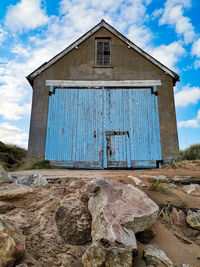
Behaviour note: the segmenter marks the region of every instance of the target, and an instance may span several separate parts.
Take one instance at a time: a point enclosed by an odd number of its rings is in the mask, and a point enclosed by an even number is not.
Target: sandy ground
[[[147,171],[120,170],[90,171],[60,169],[44,170],[36,170],[13,172],[11,174],[18,177],[38,173],[44,175],[50,182],[47,186],[34,189],[34,194],[30,194],[23,198],[11,201],[16,208],[12,211],[8,212],[5,216],[12,224],[21,229],[27,240],[26,245],[26,252],[24,257],[18,263],[25,262],[30,266],[57,266],[82,267],[81,256],[90,243],[83,246],[71,246],[65,243],[60,236],[56,228],[55,219],[55,213],[59,206],[62,199],[68,197],[76,195],[79,189],[70,189],[70,183],[79,180],[84,181],[84,185],[91,179],[98,177],[106,177],[128,184],[133,183],[132,179],[127,177],[130,175],[141,178],[147,186],[141,189],[159,205],[161,212],[159,217],[152,229],[156,236],[150,243],[157,244],[178,267],[180,267],[184,264],[190,264],[190,267],[200,267],[200,232],[186,226],[182,227],[178,227],[173,224],[171,219],[170,212],[172,207],[180,208],[185,212],[190,208],[200,209],[200,197],[186,195],[182,190],[183,185],[179,185],[177,189],[172,189],[166,194],[150,191],[148,186],[151,182],[150,175],[164,175],[170,178],[177,175],[188,175],[196,178],[200,180],[200,161],[195,162],[184,162],[173,164],[164,168]],[[142,256],[142,252],[145,245],[138,242],[139,252],[139,256],[134,259],[134,267],[140,267],[145,266]]]

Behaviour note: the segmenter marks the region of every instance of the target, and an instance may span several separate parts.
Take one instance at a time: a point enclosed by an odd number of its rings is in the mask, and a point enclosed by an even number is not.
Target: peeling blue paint
[[[76,168],[92,168],[97,169],[122,167],[126,168],[135,167],[156,167],[156,161],[162,160],[157,97],[152,91],[152,88],[138,89],[111,88],[89,89],[74,89],[70,88],[62,89],[58,88],[49,98],[49,106],[46,143],[45,159],[57,165]],[[153,92],[156,92],[154,87]]]

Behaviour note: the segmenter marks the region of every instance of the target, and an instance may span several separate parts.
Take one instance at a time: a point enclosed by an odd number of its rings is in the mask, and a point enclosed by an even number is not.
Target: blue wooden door
[[[61,166],[77,168],[102,168],[102,90],[98,89],[56,89],[54,94],[49,97],[49,106],[46,141],[45,159],[50,161],[56,165]]]
[[[49,97],[49,106],[45,155],[45,159],[50,161],[56,165],[77,168],[99,169],[104,168],[120,168],[155,167],[157,162],[162,160],[157,97],[153,92],[151,88],[141,88],[137,89],[131,88],[74,89],[71,89],[56,89],[54,94]]]

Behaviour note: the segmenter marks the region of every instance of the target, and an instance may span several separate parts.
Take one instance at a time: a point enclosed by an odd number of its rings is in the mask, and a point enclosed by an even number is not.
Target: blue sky
[[[32,90],[25,77],[40,65],[47,61],[95,25],[103,18],[122,33],[147,52],[180,75],[180,81],[174,89],[180,149],[183,149],[195,143],[200,143],[200,25],[199,21],[200,5],[200,0],[105,0],[62,0],[58,1],[46,0],[0,0],[0,141],[27,147],[32,96]]]

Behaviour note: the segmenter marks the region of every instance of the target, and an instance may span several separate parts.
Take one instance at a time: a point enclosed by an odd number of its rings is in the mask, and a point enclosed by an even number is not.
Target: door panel
[[[56,89],[54,94],[51,95],[49,99],[49,107],[48,120],[46,144],[45,159],[53,162],[54,164],[62,166],[80,168],[102,168],[102,92],[98,89]]]

